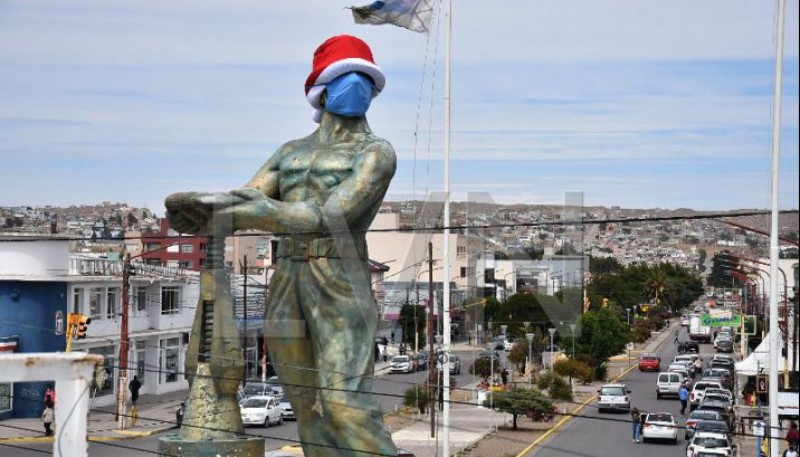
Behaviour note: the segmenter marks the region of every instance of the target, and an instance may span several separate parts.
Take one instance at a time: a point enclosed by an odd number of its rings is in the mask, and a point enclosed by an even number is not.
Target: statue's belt
[[[309,241],[303,241],[286,238],[279,242],[277,254],[277,258],[288,258],[295,261],[306,261],[313,258],[355,258],[367,260],[367,251],[366,240],[359,238],[320,238]]]

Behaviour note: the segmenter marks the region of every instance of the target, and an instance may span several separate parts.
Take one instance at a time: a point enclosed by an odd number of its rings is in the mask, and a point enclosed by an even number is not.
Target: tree
[[[543,413],[551,413],[553,409],[552,401],[547,398],[538,389],[528,389],[517,388],[509,390],[492,392],[492,399],[487,399],[483,402],[485,407],[492,407],[512,415],[512,430],[518,430],[517,421],[518,415],[530,412]]]
[[[603,274],[616,273],[622,271],[624,267],[613,257],[601,257],[599,258],[591,257],[589,263],[590,273],[594,276],[598,276]]]
[[[401,307],[398,322],[402,330],[402,336],[403,342],[409,345],[413,348],[415,341],[415,329],[418,334],[418,344],[423,348],[426,342],[425,336],[426,322],[426,310],[424,305],[413,305],[407,303]]]
[[[416,385],[407,389],[404,394],[404,406],[416,408],[420,414],[424,414],[430,399],[429,392],[426,387]]]
[[[629,331],[627,325],[620,320],[611,310],[606,308],[594,311],[588,311],[581,316],[581,335],[576,341],[576,350],[589,355],[594,362],[596,371],[612,356],[622,353],[629,338]]]
[[[483,379],[484,380],[488,380],[492,373],[492,363],[490,359],[485,357],[477,358],[470,367],[469,371],[470,373]]]

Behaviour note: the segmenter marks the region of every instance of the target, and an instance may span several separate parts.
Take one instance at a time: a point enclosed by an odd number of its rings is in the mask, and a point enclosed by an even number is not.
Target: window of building
[[[103,367],[102,368],[104,372],[103,380],[100,384],[96,385],[96,396],[110,395],[114,393],[116,383],[115,378],[116,356],[115,358],[116,351],[114,346],[103,346],[101,347],[89,348],[88,352],[91,354],[96,354],[104,357]]]
[[[462,278],[466,277],[467,273],[467,267],[460,267],[460,277]]]
[[[0,383],[0,413],[5,412],[11,411],[13,407],[12,401],[13,397],[12,384],[10,383]]]
[[[160,343],[162,354],[162,360],[160,360],[160,371],[162,382],[167,383],[176,382],[178,379],[178,370],[180,337],[161,340]]]
[[[181,260],[179,263],[179,267],[183,269],[191,269],[193,266],[193,262],[190,260]]]
[[[185,244],[181,245],[181,252],[184,253],[193,253],[194,251],[194,246],[190,244]]]
[[[161,249],[161,244],[158,242],[147,242],[144,247],[144,253],[157,251]]]
[[[178,314],[180,311],[180,288],[176,286],[163,286],[161,290],[161,315],[167,315]]]
[[[77,313],[81,313],[83,308],[83,300],[84,288],[73,288],[73,297],[71,307],[68,312]]]
[[[142,313],[147,311],[147,287],[137,287],[135,293],[135,303],[136,311]]]
[[[136,374],[140,382],[144,385],[146,377],[146,360],[145,341],[135,341],[136,359]]]
[[[103,305],[103,288],[97,287],[92,287],[89,291],[89,314],[92,319],[101,319],[104,317],[102,303]]]
[[[119,301],[120,293],[119,288],[112,287],[107,289],[106,294],[106,318],[111,319],[115,318],[117,314],[117,310],[119,309]]]

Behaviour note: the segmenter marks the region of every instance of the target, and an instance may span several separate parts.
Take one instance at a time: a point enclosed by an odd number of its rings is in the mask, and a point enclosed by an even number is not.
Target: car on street
[[[685,341],[679,341],[678,346],[678,352],[683,353],[694,353],[696,354],[700,352],[699,342],[691,340],[687,340]]]
[[[410,356],[414,370],[415,371],[420,371],[427,370],[429,359],[429,353],[426,351],[420,351]]]
[[[721,389],[708,388],[706,391],[706,395],[713,394],[718,396],[722,396],[726,397],[731,405],[735,405],[735,397],[731,391],[727,389]]]
[[[689,327],[690,323],[690,316],[688,315],[682,315],[680,321],[680,325],[684,327]]]
[[[726,456],[732,456],[735,447],[731,442],[729,438],[726,434],[702,431],[697,431],[689,442],[686,448],[686,457],[695,457],[698,453],[703,452],[710,451],[722,453]]]
[[[240,404],[244,402],[248,398],[256,396],[275,396],[271,385],[265,382],[247,382],[241,391],[241,394],[239,394],[239,400]]]
[[[697,410],[709,410],[719,412],[730,429],[732,429],[734,425],[733,411],[730,404],[725,401],[711,400],[704,398],[702,402],[697,406]]]
[[[598,391],[598,412],[611,411],[630,411],[630,391],[625,384],[616,384],[604,384]]]
[[[725,368],[731,372],[735,372],[735,361],[733,360],[717,358],[713,358],[709,363],[709,368]]]
[[[699,354],[679,354],[674,357],[673,362],[674,363],[683,362],[687,362],[689,365],[693,366],[693,365],[698,358],[700,358]]]
[[[675,444],[677,443],[677,425],[674,417],[671,413],[665,412],[657,412],[655,413],[647,413],[642,428],[642,441],[646,442],[650,440],[668,440]]]
[[[505,348],[505,337],[504,335],[500,335],[494,338],[492,345],[492,348],[496,350],[504,350]]]
[[[278,405],[282,411],[282,415],[284,420],[296,420],[296,417],[294,413],[290,402],[289,401],[288,397],[284,396],[278,400]]]
[[[732,353],[734,349],[734,342],[732,337],[726,337],[721,336],[725,334],[720,334],[716,340],[714,345],[716,350],[719,352]]]
[[[515,341],[511,340],[510,340],[506,337],[503,342],[505,351],[511,351],[514,347],[516,343]]]
[[[272,376],[266,380],[267,385],[271,388],[274,395],[279,397],[283,395],[283,389],[282,384],[278,376]]]
[[[283,422],[282,410],[279,405],[278,398],[271,396],[254,396],[246,399],[240,408],[241,417],[243,425],[260,425],[267,428],[271,425],[281,425]]]
[[[724,422],[718,425],[725,427],[723,415],[717,411],[709,410],[702,410],[698,409],[690,413],[689,417],[686,420],[684,426],[684,439],[689,440],[693,435],[697,424],[704,421],[713,421]]]
[[[695,409],[698,404],[702,401],[704,394],[705,388],[712,388],[723,389],[722,383],[715,381],[702,380],[695,383],[690,393],[689,397],[689,401],[690,411]]]
[[[664,396],[678,396],[681,384],[684,380],[682,374],[675,372],[660,372],[657,378],[656,385],[656,395],[657,399],[660,399]]]
[[[415,371],[416,369],[411,359],[408,355],[397,355],[392,358],[390,362],[389,369],[390,373],[410,373]]]
[[[455,354],[451,353],[446,354],[442,352],[437,355],[437,371],[444,371],[444,364],[448,359],[445,357],[449,357],[449,371],[451,375],[459,375],[461,371],[461,362],[459,356]]]
[[[670,370],[668,371],[678,373],[682,375],[684,381],[689,385],[691,384],[692,375],[691,372],[684,369],[673,369],[675,370]]]
[[[645,354],[640,357],[638,367],[640,371],[661,371],[661,366],[660,364],[661,360],[659,356],[652,354]]]

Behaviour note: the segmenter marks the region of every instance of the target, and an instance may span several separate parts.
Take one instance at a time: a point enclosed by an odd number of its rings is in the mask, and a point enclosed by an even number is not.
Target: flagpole
[[[452,0],[444,0],[445,4],[446,24],[445,49],[445,83],[444,87],[445,99],[444,163],[444,184],[445,190],[444,213],[444,242],[443,249],[444,265],[443,276],[444,280],[443,291],[443,338],[444,348],[447,355],[442,377],[443,387],[443,436],[442,453],[443,457],[450,457],[450,440],[450,349],[451,339],[450,316],[450,228],[451,219],[450,214],[450,179],[449,164],[450,160],[451,108],[451,54]]]
[[[779,452],[778,381],[778,367],[780,351],[780,335],[778,305],[778,291],[779,245],[778,241],[779,219],[778,215],[779,201],[780,128],[781,116],[782,69],[785,5],[785,0],[777,0],[775,44],[776,48],[775,59],[774,89],[772,115],[772,155],[771,178],[771,218],[770,241],[770,267],[771,273],[769,297],[769,376],[768,380],[769,402],[769,423],[770,457],[779,457]]]

